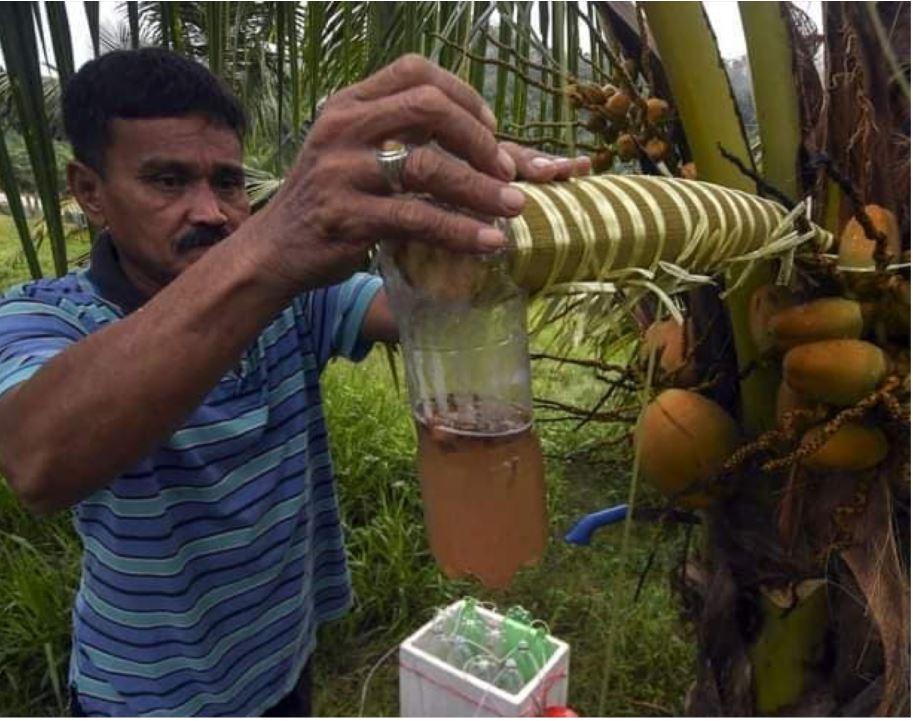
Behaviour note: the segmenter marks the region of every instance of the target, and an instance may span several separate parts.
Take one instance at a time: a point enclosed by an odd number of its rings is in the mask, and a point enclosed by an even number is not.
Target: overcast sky
[[[738,3],[734,0],[705,0],[704,4],[716,35],[721,54],[726,58],[735,58],[746,54],[746,50],[738,8]],[[77,68],[93,57],[93,49],[86,19],[84,2],[72,0],[66,0],[65,4],[70,25],[75,64]],[[121,21],[122,16],[119,6],[123,4],[118,0],[103,0],[99,3],[102,26],[116,27]],[[806,12],[814,23],[820,28],[821,24],[821,2],[810,0],[796,0],[794,4]],[[46,44],[49,57],[53,63],[53,51],[49,38]],[[44,16],[44,3],[39,5]],[[2,66],[2,54],[0,54],[0,66]],[[53,72],[53,68],[47,68],[48,72]]]
[[[728,58],[745,55],[745,46],[738,9],[738,3],[733,0],[715,0],[704,3],[715,31],[722,55]],[[91,40],[88,30],[83,2],[67,0],[66,7],[71,26],[75,62],[77,67],[91,58],[93,54]],[[117,7],[120,3],[113,0],[107,0],[100,3],[101,22],[115,24],[120,17]],[[796,4],[807,13],[820,28],[821,10],[820,3],[809,0],[799,0]]]

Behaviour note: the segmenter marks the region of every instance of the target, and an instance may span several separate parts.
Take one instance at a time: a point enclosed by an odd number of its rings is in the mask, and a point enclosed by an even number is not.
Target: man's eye
[[[214,184],[217,191],[228,193],[239,191],[244,188],[244,179],[240,176],[228,176],[224,177],[218,178]]]
[[[179,189],[185,185],[185,178],[175,174],[158,174],[151,177],[153,182],[154,183],[165,190],[174,190]]]

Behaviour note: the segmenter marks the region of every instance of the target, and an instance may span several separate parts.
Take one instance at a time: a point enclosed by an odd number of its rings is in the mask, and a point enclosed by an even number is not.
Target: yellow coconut
[[[658,162],[662,160],[667,156],[670,149],[669,143],[659,138],[651,138],[644,146],[645,152],[650,159],[655,162]]]
[[[644,479],[681,506],[694,508],[705,507],[711,502],[711,497],[704,489],[687,492],[697,484],[709,484],[720,473],[725,462],[737,447],[739,436],[736,424],[726,411],[716,403],[694,392],[678,389],[670,389],[663,392],[645,408],[634,430],[634,442],[640,449],[640,469]]]
[[[884,433],[878,428],[864,426],[856,423],[846,423],[839,428],[817,451],[802,461],[803,465],[816,471],[861,471],[878,465],[888,454],[888,442]],[[812,442],[823,434],[824,426],[817,426],[806,433],[802,443]]]
[[[875,241],[867,237],[862,226],[854,217],[847,224],[841,233],[839,246],[838,263],[841,267],[850,268],[866,269],[875,267],[874,254],[876,245]],[[898,222],[893,212],[877,205],[867,205],[864,210],[871,220],[874,227],[886,236],[885,250],[889,258],[894,259],[898,258],[900,254],[900,239]]]
[[[647,368],[650,356],[654,351],[657,355],[658,375],[664,382],[679,386],[690,386],[698,383],[699,375],[694,359],[688,357],[693,340],[693,326],[689,319],[682,325],[677,324],[673,319],[653,322],[646,330],[640,349],[640,360],[643,368]]]
[[[666,119],[669,114],[669,105],[665,100],[651,96],[646,102],[646,116],[649,123],[656,124]]]
[[[630,161],[637,157],[637,142],[631,134],[620,134],[616,141],[616,149],[621,160],[626,161]]]
[[[604,105],[605,111],[610,118],[617,121],[621,121],[625,119],[632,102],[629,96],[624,91],[619,91],[614,94],[608,99]]]
[[[862,340],[825,340],[797,346],[787,352],[783,361],[784,378],[797,393],[810,399],[840,406],[853,405],[878,388],[888,372],[887,358],[881,348]]]
[[[754,344],[762,355],[768,355],[774,351],[776,344],[770,326],[771,319],[777,314],[794,305],[797,301],[794,295],[785,287],[771,284],[767,284],[758,287],[752,294],[749,300],[749,332]]]
[[[787,414],[792,414],[795,423],[800,427],[806,427],[823,420],[827,414],[827,407],[823,404],[805,398],[792,389],[786,381],[781,381],[777,394],[776,409],[776,415],[779,426],[784,426]]]
[[[856,301],[839,297],[817,299],[808,303],[795,306],[778,312],[769,319],[769,331],[778,350],[785,351],[796,346],[816,341],[832,339],[858,339],[863,335],[866,329],[868,317],[868,307]]]
[[[864,298],[876,298],[880,296],[880,280],[870,272],[857,272],[873,269],[876,265],[874,257],[876,245],[875,241],[867,237],[861,224],[853,217],[841,232],[838,254],[838,265],[843,269],[842,280],[847,293],[852,296]],[[876,205],[867,205],[865,209],[875,228],[886,236],[885,251],[889,263],[898,260],[901,253],[901,246],[897,219],[892,212]]]

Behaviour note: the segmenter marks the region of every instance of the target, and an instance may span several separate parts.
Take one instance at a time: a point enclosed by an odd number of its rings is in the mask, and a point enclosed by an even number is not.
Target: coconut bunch
[[[637,64],[628,59],[615,73],[614,82],[603,85],[577,82],[569,84],[564,90],[573,109],[587,113],[585,125],[602,143],[591,159],[594,172],[601,173],[610,169],[616,159],[626,162],[637,160],[641,151],[655,164],[672,158],[672,147],[668,135],[668,127],[672,115],[669,103],[664,99],[640,92],[631,79],[637,76]]]
[[[859,222],[854,219],[844,229],[840,238],[837,260],[840,294],[810,299],[781,287],[762,286],[752,295],[750,328],[755,344],[767,356],[782,366],[782,379],[777,398],[777,423],[788,435],[802,433],[799,448],[816,449],[798,455],[799,463],[816,472],[857,472],[874,468],[886,458],[890,445],[882,427],[861,417],[828,427],[827,419],[865,403],[891,377],[909,380],[909,284],[897,275],[876,273],[875,241],[868,238]],[[884,234],[885,262],[897,261],[901,253],[897,220],[891,212],[875,205],[865,209],[875,229]]]
[[[889,379],[894,379],[899,401],[887,400],[893,420],[908,419],[909,407],[903,405],[904,393],[909,393],[910,359],[908,350],[910,315],[908,282],[895,273],[876,273],[876,245],[855,219],[841,233],[836,261],[839,281],[832,296],[816,297],[781,286],[768,285],[757,288],[750,301],[749,329],[755,344],[766,358],[781,365],[782,379],[775,404],[780,437],[798,440],[797,448],[783,461],[793,460],[812,473],[858,473],[874,469],[886,459],[892,446],[891,436],[881,424],[885,415],[868,412]],[[706,508],[721,495],[720,476],[729,471],[740,442],[737,423],[721,406],[695,391],[702,374],[695,363],[693,326],[687,319],[682,325],[670,319],[653,322],[643,334],[640,352],[641,371],[650,364],[655,384],[665,388],[644,410],[635,429],[642,477],[677,505],[689,508]],[[901,254],[898,227],[892,212],[871,205],[865,209],[875,229],[883,234],[884,264],[897,263]],[[770,468],[785,466],[776,460]]]

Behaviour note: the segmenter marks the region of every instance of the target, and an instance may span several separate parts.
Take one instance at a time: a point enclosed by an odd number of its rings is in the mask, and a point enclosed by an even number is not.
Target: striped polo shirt
[[[149,456],[74,507],[74,523],[84,548],[81,578],[74,605],[70,681],[88,715],[259,715],[292,689],[314,647],[317,625],[342,615],[352,603],[318,377],[334,355],[360,360],[370,348],[359,334],[364,314],[382,282],[376,276],[357,274],[344,283],[304,294],[279,313],[183,424]],[[0,298],[0,393],[29,378],[49,359],[72,343],[132,312],[143,300],[119,269],[111,242],[104,236],[95,243],[89,266],[58,279],[24,283]],[[92,433],[91,419],[86,419],[85,432]]]

